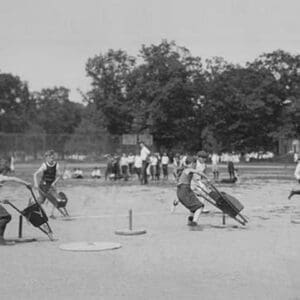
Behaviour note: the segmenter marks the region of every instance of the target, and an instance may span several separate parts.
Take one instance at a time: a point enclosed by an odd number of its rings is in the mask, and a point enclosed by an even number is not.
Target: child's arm
[[[298,163],[295,170],[294,174],[296,179],[299,180],[300,178],[300,163]]]
[[[198,171],[193,169],[189,172],[195,174],[196,174],[200,176],[205,178],[206,180],[210,180],[209,179],[206,174],[200,171]]]
[[[38,175],[44,172],[45,168],[44,169],[44,164],[42,164],[38,170],[33,174],[34,187],[37,188],[38,188],[38,184],[37,177]]]
[[[58,164],[57,162],[56,173],[56,178],[52,184],[50,185],[55,186],[56,183],[61,179],[62,175],[60,171],[60,169]]]
[[[14,182],[26,185],[27,186],[31,186],[31,183],[23,180],[17,177],[13,177],[9,176],[0,175],[0,182]]]

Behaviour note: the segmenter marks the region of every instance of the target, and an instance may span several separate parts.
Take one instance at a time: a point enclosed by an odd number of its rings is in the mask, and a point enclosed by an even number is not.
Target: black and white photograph
[[[0,300],[211,300],[300,300],[300,1],[295,0],[52,0],[0,0]]]

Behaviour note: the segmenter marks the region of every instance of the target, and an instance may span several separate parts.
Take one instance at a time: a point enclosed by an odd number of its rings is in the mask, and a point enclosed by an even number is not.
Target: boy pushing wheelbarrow
[[[53,205],[52,212],[50,217],[55,218],[54,213],[55,208],[64,216],[69,216],[66,206],[68,200],[65,194],[61,192],[59,194],[56,190],[55,186],[61,177],[61,175],[58,162],[55,161],[55,154],[54,150],[48,150],[45,154],[45,160],[37,171],[33,175],[34,187],[38,189],[39,193],[39,203],[44,203],[46,199]],[[40,174],[42,175],[39,184],[37,178]]]

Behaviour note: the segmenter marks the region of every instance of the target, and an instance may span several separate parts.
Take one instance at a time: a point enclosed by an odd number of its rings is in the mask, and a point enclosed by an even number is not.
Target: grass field
[[[200,219],[201,226],[195,231],[191,231],[186,225],[187,212],[180,204],[174,213],[170,212],[171,205],[176,196],[176,188],[174,182],[154,183],[144,186],[139,185],[136,179],[125,182],[106,182],[102,179],[96,180],[88,178],[94,164],[80,165],[88,176],[81,180],[67,180],[59,183],[59,190],[63,190],[69,197],[68,208],[74,219],[66,222],[60,217],[49,222],[58,240],[50,242],[44,234],[25,222],[23,230],[24,236],[38,238],[36,242],[0,248],[0,283],[1,299],[203,299],[300,299],[300,241],[299,237],[300,197],[287,200],[290,189],[297,186],[293,177],[294,165],[237,165],[240,176],[240,183],[235,185],[217,185],[218,189],[237,197],[245,206],[243,212],[249,219],[249,225],[243,227],[231,219],[226,218],[226,226],[222,228],[222,215],[213,206],[208,206],[210,213],[202,215]],[[78,241],[108,241],[121,243],[122,247],[118,250],[99,252],[66,252],[59,249],[60,244]],[[26,207],[29,195],[26,188],[8,183],[1,188],[1,199],[8,198],[21,208]],[[146,235],[129,237],[116,235],[114,231],[128,228],[128,209],[133,209],[133,229],[147,229]],[[33,172],[40,164],[16,165],[16,175],[31,180]],[[18,229],[18,214],[8,207],[13,219],[7,228],[6,237],[11,238],[17,237]],[[222,165],[222,178],[227,177],[226,168]],[[44,208],[49,212],[49,205]],[[71,168],[77,165],[67,165]]]

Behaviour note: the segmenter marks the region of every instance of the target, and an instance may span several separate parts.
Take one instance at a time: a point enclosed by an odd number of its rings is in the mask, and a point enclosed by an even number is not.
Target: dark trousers
[[[136,174],[137,174],[139,180],[141,180],[141,168],[136,168],[134,169]]]
[[[130,175],[132,175],[134,171],[133,168],[134,164],[133,163],[129,163],[129,171]]]
[[[107,180],[109,175],[113,173],[113,167],[111,163],[108,163],[105,171],[105,180]]]
[[[142,161],[142,170],[141,183],[144,184],[148,184],[148,181],[147,168],[149,164],[147,161]]]
[[[150,172],[152,180],[154,180],[156,176],[156,166],[155,165],[151,165],[150,168]]]
[[[122,175],[125,181],[126,180],[127,182],[128,178],[128,166],[126,165],[122,165],[124,166],[121,166]]]
[[[163,164],[162,166],[163,174],[164,178],[168,178],[168,165],[167,164]]]

